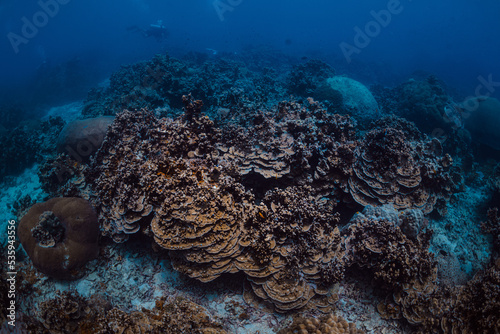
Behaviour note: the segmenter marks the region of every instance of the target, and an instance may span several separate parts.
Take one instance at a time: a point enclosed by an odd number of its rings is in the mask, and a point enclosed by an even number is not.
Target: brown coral
[[[344,256],[345,252],[339,230],[334,225],[339,219],[337,215],[315,202],[308,187],[298,188],[292,187],[287,189],[269,191],[263,199],[257,220],[248,222],[255,225],[247,225],[248,232],[243,240],[248,246],[247,255],[237,264],[248,276],[253,290],[257,296],[272,303],[278,311],[284,312],[306,306],[327,307],[334,303],[328,287],[342,279],[344,274]]]
[[[385,318],[392,317],[391,312],[397,310],[394,314],[394,318],[402,317],[417,328],[419,333],[442,333],[446,334],[461,333],[496,333],[500,327],[500,317],[498,312],[500,296],[500,261],[498,258],[490,267],[476,275],[474,279],[461,286],[457,286],[452,288],[440,287],[436,284],[436,273],[423,280],[417,279],[403,284],[400,290],[396,291],[393,296],[394,303],[381,304],[378,309]],[[397,313],[400,309],[401,313]]]
[[[177,270],[204,282],[213,280],[222,274],[242,271],[252,280],[257,290],[257,279],[265,280],[268,299],[283,311],[302,307],[310,300],[325,308],[329,303],[318,299],[329,294],[326,286],[343,278],[342,244],[339,231],[333,227],[338,221],[332,206],[313,196],[317,192],[307,187],[271,191],[263,197],[261,204],[256,204],[253,194],[237,181],[246,176],[245,158],[256,174],[255,164],[243,154],[238,161],[229,161],[214,144],[219,140],[218,133],[200,111],[201,103],[185,97],[186,115],[177,120],[157,119],[148,111],[124,112],[118,115],[103,144],[86,173],[86,180],[91,184],[94,191],[91,199],[98,208],[103,233],[120,242],[148,224],[157,244],[170,251],[172,262]],[[301,131],[309,127],[309,137],[301,138],[315,144],[318,136],[325,137],[297,115],[307,111],[295,105],[293,111],[282,109],[283,117],[288,116],[294,120],[278,123],[270,119],[261,124],[258,131],[269,141],[264,154],[270,161],[282,159],[270,153],[280,151],[284,146],[291,147],[296,143],[295,136],[302,136]],[[305,282],[292,282],[304,287],[306,295],[294,294],[280,297],[279,286],[273,283],[285,268],[297,280],[299,273],[305,275]],[[335,124],[323,123],[322,129],[344,139],[350,129],[347,123],[344,131]],[[297,159],[302,155],[289,152],[282,165],[289,171],[292,165],[288,159]],[[230,146],[233,153],[235,147],[247,147],[243,144]],[[293,298],[291,302],[282,303],[287,298]],[[312,287],[318,285],[316,293]],[[324,142],[333,143],[329,138]]]
[[[186,333],[201,334],[225,334],[226,332],[219,323],[212,320],[205,309],[191,301],[179,298],[167,303],[164,298],[157,299],[154,309],[129,312],[112,307],[102,296],[94,295],[87,299],[77,293],[66,292],[58,294],[55,298],[42,302],[39,307],[36,317],[42,326],[51,333],[72,334],[82,334],[87,333],[106,334],[110,333],[131,334],[163,333],[170,334]],[[31,333],[45,333],[40,328],[36,319],[31,319],[28,329]]]
[[[435,152],[441,151],[439,141],[433,141],[425,145],[421,143],[408,141],[403,131],[389,128],[371,130],[355,152],[356,160],[353,166],[353,173],[349,179],[349,190],[355,201],[364,206],[369,205],[375,205],[391,203],[398,209],[415,208],[421,209],[425,213],[431,213],[438,198],[447,197],[452,191],[449,178],[446,172],[451,164],[450,157],[445,155],[445,159],[439,159]]]
[[[142,110],[137,112],[125,111],[117,116],[102,146],[85,175],[87,182],[91,183],[93,191],[92,202],[100,208],[99,217],[104,234],[112,237],[117,242],[125,241],[129,235],[137,232],[140,228],[140,223],[161,207],[167,197],[166,193],[179,186],[179,182],[172,176],[182,172],[191,173],[187,160],[210,154],[214,133],[210,134],[210,128],[213,124],[205,116],[187,123],[180,119],[175,122],[166,119],[158,120],[150,111]],[[206,165],[206,161],[199,162]]]
[[[310,333],[319,334],[339,334],[343,333],[348,334],[362,334],[365,332],[356,328],[355,324],[347,322],[342,316],[330,315],[328,316],[324,316],[320,318],[310,317],[299,317],[295,318],[292,324],[288,327],[279,331],[278,334],[290,334],[297,333],[306,334]]]
[[[173,173],[172,178],[183,185],[183,193],[178,195],[177,191],[165,189],[165,199],[160,207],[155,210],[155,215],[150,225],[157,244],[172,252],[173,267],[190,276],[205,282],[213,280],[225,272],[232,273],[239,271],[234,261],[241,253],[242,249],[240,242],[242,231],[242,224],[251,217],[253,208],[250,204],[252,197],[243,190],[231,177],[220,174],[220,170],[214,167],[207,168],[203,166],[186,166],[185,170],[180,169],[179,173]]]
[[[74,279],[80,276],[80,269],[89,261],[98,256],[98,248],[99,228],[95,211],[88,201],[80,198],[55,198],[46,202],[35,204],[21,220],[18,229],[19,238],[28,255],[37,269],[49,276],[59,279]]]
[[[183,97],[186,114],[176,119],[158,119],[148,110],[126,111],[117,115],[100,149],[84,172],[84,184],[92,188],[90,199],[97,208],[103,234],[120,242],[142,229],[145,233],[153,236],[157,244],[169,251],[174,268],[191,277],[207,283],[225,273],[243,272],[249,281],[250,291],[282,312],[308,307],[329,310],[335,301],[335,294],[330,291],[332,284],[343,279],[345,267],[357,261],[366,266],[370,246],[360,242],[358,249],[347,252],[345,240],[362,237],[341,234],[336,226],[339,222],[336,205],[342,199],[341,192],[348,193],[352,182],[358,182],[364,186],[376,184],[357,176],[363,168],[360,154],[371,148],[379,149],[370,158],[375,162],[365,168],[390,180],[385,186],[411,189],[403,201],[416,200],[416,195],[427,192],[437,198],[441,193],[430,186],[429,167],[439,164],[431,146],[418,142],[411,145],[400,140],[392,144],[385,141],[398,138],[397,130],[373,132],[361,144],[354,140],[353,125],[349,117],[329,114],[311,99],[307,108],[293,101],[280,103],[275,110],[259,112],[251,121],[248,129],[232,126],[219,130],[201,111],[202,103],[188,95]],[[393,250],[399,254],[384,253],[382,257],[373,256],[383,263],[369,267],[390,284],[401,278],[409,279],[415,276],[415,271],[400,263],[418,255],[411,251],[412,241],[400,238],[396,241],[409,244]],[[409,221],[410,234],[414,236],[422,228]],[[450,162],[443,159],[438,175],[442,174]],[[399,165],[395,169],[385,159],[391,156]],[[385,234],[375,229],[370,231],[385,238]],[[402,177],[398,181],[391,180],[395,173]],[[421,164],[412,169],[411,161]],[[359,192],[373,191],[359,187]],[[400,259],[392,263],[392,256]]]
[[[397,225],[386,220],[380,220],[364,219],[357,223],[350,226],[346,243],[350,253],[352,262],[362,267],[367,267],[373,274],[375,278],[387,284],[393,289],[411,281],[418,280],[424,281],[435,273],[435,262],[432,254],[427,251],[430,235],[429,233],[422,234],[414,241],[408,239]]]

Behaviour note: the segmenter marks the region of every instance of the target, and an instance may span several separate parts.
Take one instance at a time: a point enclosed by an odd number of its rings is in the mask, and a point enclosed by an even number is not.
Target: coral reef
[[[29,320],[28,327],[29,332],[35,334],[41,333],[82,334],[86,333],[105,334],[111,333],[116,334],[137,334],[158,333],[175,334],[179,333],[208,334],[212,333],[222,334],[226,333],[221,324],[211,320],[205,309],[191,301],[179,298],[167,303],[164,298],[156,300],[156,305],[152,310],[145,309],[138,311],[127,312],[114,307],[101,295],[93,295],[89,298],[85,298],[75,292],[65,292],[58,294],[55,298],[42,302],[35,318]]]
[[[483,231],[492,235],[493,239],[493,244],[496,250],[496,251],[500,253],[500,216],[498,213],[498,207],[488,209],[487,215],[487,220],[481,223],[481,227]]]
[[[52,117],[45,121],[38,121],[34,120],[21,122],[17,127],[8,129],[2,134],[0,134],[0,144],[3,148],[0,152],[0,181],[6,176],[20,173],[24,169],[36,162],[42,162],[47,154],[51,154],[55,151],[57,138],[64,124],[63,120],[59,117]]]
[[[384,219],[374,220],[358,216],[349,227],[348,236],[346,242],[346,246],[351,256],[351,263],[366,268],[373,273],[374,278],[385,284],[393,290],[406,283],[416,280],[425,281],[435,273],[435,262],[432,254],[428,252],[430,233],[422,233],[417,240],[410,240],[395,224]]]
[[[245,298],[249,302],[257,298],[280,313],[306,308],[330,311],[338,298],[330,287],[343,279],[346,268],[357,264],[367,267],[369,255],[377,259],[370,268],[376,277],[394,287],[419,276],[429,275],[432,262],[426,251],[427,244],[420,239],[425,222],[419,206],[428,214],[439,195],[445,202],[454,189],[448,187],[450,157],[442,158],[439,143],[428,141],[414,128],[400,120],[380,121],[381,125],[391,124],[403,130],[387,128],[370,131],[363,141],[355,140],[353,123],[349,117],[329,114],[314,100],[308,99],[305,106],[293,101],[281,102],[275,109],[261,111],[248,120],[248,128],[233,124],[218,128],[201,110],[203,102],[183,95],[184,114],[174,119],[166,118],[159,119],[146,109],[118,113],[102,145],[88,166],[73,165],[62,156],[42,168],[44,177],[55,192],[88,198],[96,208],[102,234],[122,243],[140,231],[149,236],[162,248],[168,250],[174,269],[202,282],[212,281],[224,274],[242,273],[248,280]],[[393,203],[398,210],[407,209],[397,221],[407,236],[396,225],[378,221],[353,227],[341,235],[338,203],[351,200],[351,195],[362,205]],[[389,239],[395,246],[378,254],[369,251],[370,245],[365,245],[366,237],[380,247]],[[55,185],[55,175],[62,170],[68,171],[65,182]],[[360,173],[381,173],[364,180]],[[371,190],[380,197],[366,200]],[[405,134],[414,139],[411,143],[405,141]]]
[[[439,140],[434,140],[427,142],[413,142],[408,140],[403,131],[392,128],[375,128],[366,134],[365,138],[356,149],[352,175],[349,179],[349,190],[355,201],[364,206],[391,203],[398,209],[415,208],[421,209],[425,213],[431,213],[439,198],[446,201],[455,189],[453,181],[448,172],[452,162],[451,156],[447,155],[440,157],[442,150]]]
[[[45,274],[58,279],[75,279],[81,276],[80,269],[90,260],[97,257],[99,249],[97,244],[99,235],[99,228],[96,215],[93,208],[87,201],[80,198],[55,198],[46,202],[35,204],[21,220],[18,229],[19,239],[35,267]]]
[[[392,89],[377,85],[369,90],[357,81],[337,75],[327,63],[303,58],[301,64],[269,49],[265,58],[250,47],[240,54],[193,52],[180,60],[161,54],[148,61],[124,67],[112,75],[108,87],[91,90],[85,103],[83,118],[111,115],[70,123],[56,140],[64,124],[63,119],[51,117],[46,121],[20,121],[13,109],[0,111],[6,118],[0,127],[0,141],[5,148],[0,155],[1,198],[16,217],[21,218],[19,236],[28,255],[16,248],[16,296],[19,325],[27,325],[29,333],[182,333],[269,332],[292,333],[360,333],[362,329],[370,333],[496,333],[500,327],[499,315],[500,229],[498,207],[500,172],[495,148],[498,100],[478,97],[459,105],[447,94],[445,85],[434,77],[406,82]],[[44,162],[28,172],[30,178],[11,177],[32,162]],[[50,110],[69,120],[81,108]],[[364,74],[354,73],[348,69],[355,78],[367,78],[384,68],[365,68]],[[478,104],[469,121],[465,112],[472,104]],[[4,304],[9,286],[0,284]],[[487,121],[487,138],[479,129]],[[34,201],[51,200],[28,209]],[[485,164],[473,156],[484,154]],[[14,331],[4,324],[0,331]]]
[[[222,325],[212,320],[202,307],[190,301],[182,299],[177,299],[168,304],[163,298],[156,301],[155,309],[150,310],[136,311],[128,313],[124,311],[114,308],[104,314],[100,315],[95,326],[95,333],[128,333],[132,334],[161,333],[171,334],[182,333],[205,334],[226,334],[226,331],[222,329]]]
[[[126,241],[127,235],[138,232],[141,220],[152,213],[162,215],[170,197],[175,195],[176,188],[182,184],[181,178],[191,178],[193,183],[201,182],[204,175],[204,168],[213,168],[216,180],[219,173],[210,160],[202,158],[214,150],[213,145],[218,133],[213,129],[213,123],[205,116],[186,123],[183,118],[173,122],[167,119],[158,120],[149,112],[143,110],[139,112],[127,111],[119,115],[111,127],[103,144],[92,163],[90,169],[86,171],[86,182],[93,184],[91,200],[98,209],[99,219],[104,235],[112,236],[116,241]],[[186,119],[194,116],[188,111],[199,112],[199,104],[197,110],[187,102]],[[214,181],[210,181],[203,185],[212,189]],[[190,170],[193,166],[197,170]]]
[[[443,84],[434,76],[430,76],[425,80],[417,80],[411,79],[395,88],[391,93],[397,104],[393,112],[416,124],[420,130],[426,133],[431,133],[434,129],[439,128],[447,129],[449,127],[444,119],[444,108],[449,102],[450,98],[445,92]]]
[[[419,333],[455,333],[459,331],[467,333],[494,333],[498,330],[500,323],[500,318],[498,314],[500,291],[499,285],[500,281],[500,260],[497,259],[489,268],[477,274],[474,279],[461,286],[453,288],[438,288],[433,277],[425,281],[416,281],[404,285],[402,290],[394,294],[394,301],[396,305],[390,303],[379,305],[379,310],[384,316],[396,318],[402,317],[417,328]]]
[[[230,59],[232,55],[226,55],[224,59],[217,57],[209,58],[205,57],[201,62],[199,57],[194,61],[176,59],[167,55],[157,55],[152,60],[123,67],[111,75],[109,87],[92,90],[88,95],[83,112],[84,116],[91,117],[102,115],[113,115],[126,109],[131,110],[145,108],[152,110],[157,110],[164,115],[178,115],[183,105],[180,99],[186,92],[190,92],[210,105],[210,111],[217,122],[225,123],[240,118],[244,119],[248,114],[269,102],[274,103],[278,96],[285,96],[284,84],[278,82],[278,76],[267,66],[254,66],[255,70],[249,68],[238,59]]]
[[[330,65],[318,60],[309,60],[303,64],[295,65],[290,72],[288,76],[286,85],[288,93],[298,96],[305,97],[312,97],[313,95],[316,97],[315,93],[324,80],[335,75],[335,70]]]
[[[89,199],[89,195],[84,190],[86,186],[83,174],[85,167],[85,165],[74,160],[65,154],[60,154],[54,157],[47,158],[44,164],[40,165],[38,171],[38,177],[44,191],[54,197],[81,197],[85,199]]]
[[[313,333],[318,334],[339,334],[343,333],[348,334],[361,334],[365,333],[364,331],[357,329],[353,323],[350,323],[341,317],[333,315],[325,316],[320,318],[306,317],[299,317],[295,318],[292,324],[288,327],[279,331],[278,334],[292,334],[296,333],[305,334]]]
[[[416,240],[420,232],[427,226],[428,222],[421,210],[415,209],[407,209],[399,211],[391,204],[385,204],[380,206],[373,206],[369,205],[365,206],[361,213],[359,212],[355,214],[351,220],[351,223],[357,223],[361,222],[365,219],[376,220],[382,220],[384,219],[398,226],[407,237],[412,240]]]
[[[314,201],[309,188],[288,188],[284,190],[275,190],[267,192],[261,204],[256,221],[250,221],[246,227],[248,231],[243,241],[249,248],[244,256],[237,258],[237,264],[246,274],[256,295],[274,305],[278,311],[287,311],[301,308],[307,305],[321,309],[330,307],[335,301],[329,290],[333,283],[340,281],[344,274],[345,251],[338,228],[333,228],[338,221],[338,216]]]

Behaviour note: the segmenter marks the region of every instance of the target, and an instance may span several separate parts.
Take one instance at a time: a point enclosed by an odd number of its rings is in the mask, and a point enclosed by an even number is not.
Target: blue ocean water
[[[202,51],[208,48],[220,51],[243,52],[245,47],[267,46],[289,55],[318,58],[345,66],[347,71],[358,63],[372,64],[387,72],[385,80],[405,78],[417,70],[428,71],[465,92],[473,92],[478,83],[477,77],[491,74],[498,80],[500,69],[498,62],[499,48],[496,37],[500,27],[497,17],[500,5],[496,0],[470,1],[347,1],[335,2],[320,0],[309,3],[304,1],[266,2],[241,0],[199,1],[192,0],[182,1],[61,1],[52,6],[52,1],[31,1],[24,3],[5,0],[0,6],[1,32],[0,53],[3,57],[0,66],[2,92],[12,92],[18,99],[18,93],[32,81],[38,69],[45,64],[53,66],[77,59],[94,84],[123,64],[149,58],[157,52],[168,52],[175,56],[191,51]],[[135,25],[145,28],[161,19],[169,32],[169,37],[160,43],[129,32],[126,28]],[[350,56],[352,63],[346,63],[340,44],[347,43],[359,50]],[[360,37],[356,47],[356,27],[363,31],[369,29],[367,41]],[[389,5],[395,8],[387,19],[384,15]],[[51,12],[46,15],[41,14],[46,7]],[[380,23],[373,17],[381,14]]]
[[[342,317],[368,333],[410,333],[415,329],[429,332],[457,324],[489,331],[498,319],[500,219],[495,208],[500,207],[500,19],[500,0],[346,0],[342,1],[172,0],[51,0],[23,1],[0,1],[0,232],[2,275],[17,271],[17,286],[0,285],[2,296],[13,289],[16,303],[14,319],[2,308],[0,333],[14,333],[10,318],[29,331],[38,328],[71,333],[88,327],[88,319],[111,332],[112,326],[98,317],[113,307],[124,313],[142,310],[142,319],[164,317],[165,310],[176,310],[180,319],[196,312],[206,313],[219,333],[285,333],[293,327],[293,313],[327,322],[321,313],[308,300],[329,296],[325,314]],[[9,225],[18,225],[34,204],[62,197],[82,197],[94,205],[100,226],[98,258],[86,261],[86,270],[57,274],[36,262],[20,239],[9,239]],[[160,200],[194,203],[205,193],[217,203],[217,214],[241,218],[236,225],[215,223],[218,244],[204,253],[208,237],[194,246],[196,223],[206,218],[197,207],[165,219],[169,207]],[[60,316],[54,309],[64,301],[81,305],[83,315],[62,329],[47,320]],[[97,125],[88,125],[79,133],[70,133],[68,123],[102,116],[116,116],[112,137]],[[459,311],[424,315],[435,322],[418,319],[410,299],[427,311],[433,297]],[[324,249],[336,239],[347,251],[334,258]],[[253,212],[247,223],[244,212],[233,213],[232,200]],[[288,303],[291,290],[303,283],[307,292]],[[171,228],[190,234],[179,242],[181,232],[163,239],[160,232]],[[180,180],[174,197],[168,197],[171,178]],[[9,250],[16,253],[16,266],[7,268]],[[222,249],[231,256],[206,260]],[[487,306],[462,313],[464,305],[483,305]],[[238,236],[228,242],[223,234],[232,229]],[[170,157],[178,159],[178,167],[167,168]],[[115,159],[115,151],[136,154]],[[193,306],[171,306],[188,299]],[[225,242],[242,248],[231,253]],[[328,258],[319,270],[315,263]],[[187,176],[176,169],[193,171]],[[55,233],[50,225],[44,233]],[[262,270],[270,262],[276,267]]]

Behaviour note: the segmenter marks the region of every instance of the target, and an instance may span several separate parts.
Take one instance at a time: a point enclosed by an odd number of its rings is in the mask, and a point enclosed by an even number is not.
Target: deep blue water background
[[[315,0],[311,1],[217,0],[220,6],[228,6],[231,10],[222,11],[223,22],[216,9],[214,0],[184,0],[180,1],[162,0],[71,0],[59,8],[59,12],[47,22],[28,43],[19,45],[19,52],[15,53],[8,36],[9,32],[22,35],[23,16],[33,22],[33,16],[42,9],[37,1],[20,1],[8,0],[0,2],[0,56],[0,103],[22,103],[27,91],[35,89],[32,85],[41,66],[55,67],[73,61],[86,75],[81,85],[94,86],[123,64],[149,59],[156,53],[165,52],[178,57],[189,51],[204,51],[208,48],[220,51],[243,52],[250,47],[272,48],[294,56],[322,59],[354,76],[362,64],[378,68],[385,74],[373,80],[388,85],[404,81],[416,70],[433,73],[466,96],[473,95],[480,76],[492,75],[493,81],[500,81],[500,44],[498,38],[500,31],[500,0],[452,0],[432,1],[400,0],[401,13],[391,16],[391,22],[381,30],[359,54],[354,54],[351,64],[344,59],[339,44],[343,42],[354,44],[355,27],[365,28],[366,24],[374,20],[369,11],[378,12],[387,8],[389,1],[360,0],[350,1]],[[169,36],[163,43],[127,31],[127,26],[136,25],[145,27],[161,18],[169,31]],[[84,98],[85,87],[70,98]],[[498,88],[493,95],[499,97]]]

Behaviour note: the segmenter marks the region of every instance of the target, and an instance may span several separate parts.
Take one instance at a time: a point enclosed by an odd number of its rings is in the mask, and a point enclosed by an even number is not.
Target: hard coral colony
[[[293,100],[279,103],[275,108],[257,110],[242,124],[218,124],[200,111],[204,103],[187,94],[183,98],[183,114],[175,118],[158,118],[151,109],[122,110],[114,118],[101,121],[109,125],[104,139],[87,163],[75,163],[70,156],[60,155],[40,167],[40,177],[47,192],[56,198],[32,207],[21,221],[19,228],[20,239],[34,266],[46,275],[59,279],[78,279],[88,261],[98,256],[98,228],[103,236],[118,244],[148,238],[160,254],[167,254],[173,268],[188,277],[206,283],[230,276],[244,280],[244,300],[254,308],[265,306],[272,311],[285,314],[305,312],[279,333],[361,333],[357,326],[332,313],[339,304],[339,285],[359,278],[359,272],[377,283],[377,293],[385,296],[376,307],[383,319],[403,319],[423,332],[457,333],[458,328],[469,333],[478,327],[485,332],[499,325],[498,303],[499,299],[498,260],[462,287],[440,286],[436,259],[429,249],[431,235],[425,216],[430,214],[445,215],[447,203],[460,186],[451,156],[445,153],[440,141],[429,138],[401,117],[379,118],[361,139],[357,134],[356,122],[347,115],[330,113],[311,98],[304,105]],[[153,309],[129,312],[107,305],[99,296],[94,300],[64,292],[40,304],[38,319],[47,331],[66,333],[224,333],[225,327],[208,316],[202,306],[180,299],[168,303],[160,298]],[[491,234],[498,222],[493,211],[484,226]],[[171,61],[156,59],[157,66],[174,66]],[[478,298],[484,298],[484,309],[477,304]],[[111,246],[102,238],[103,249]],[[323,311],[324,316],[311,316]]]

